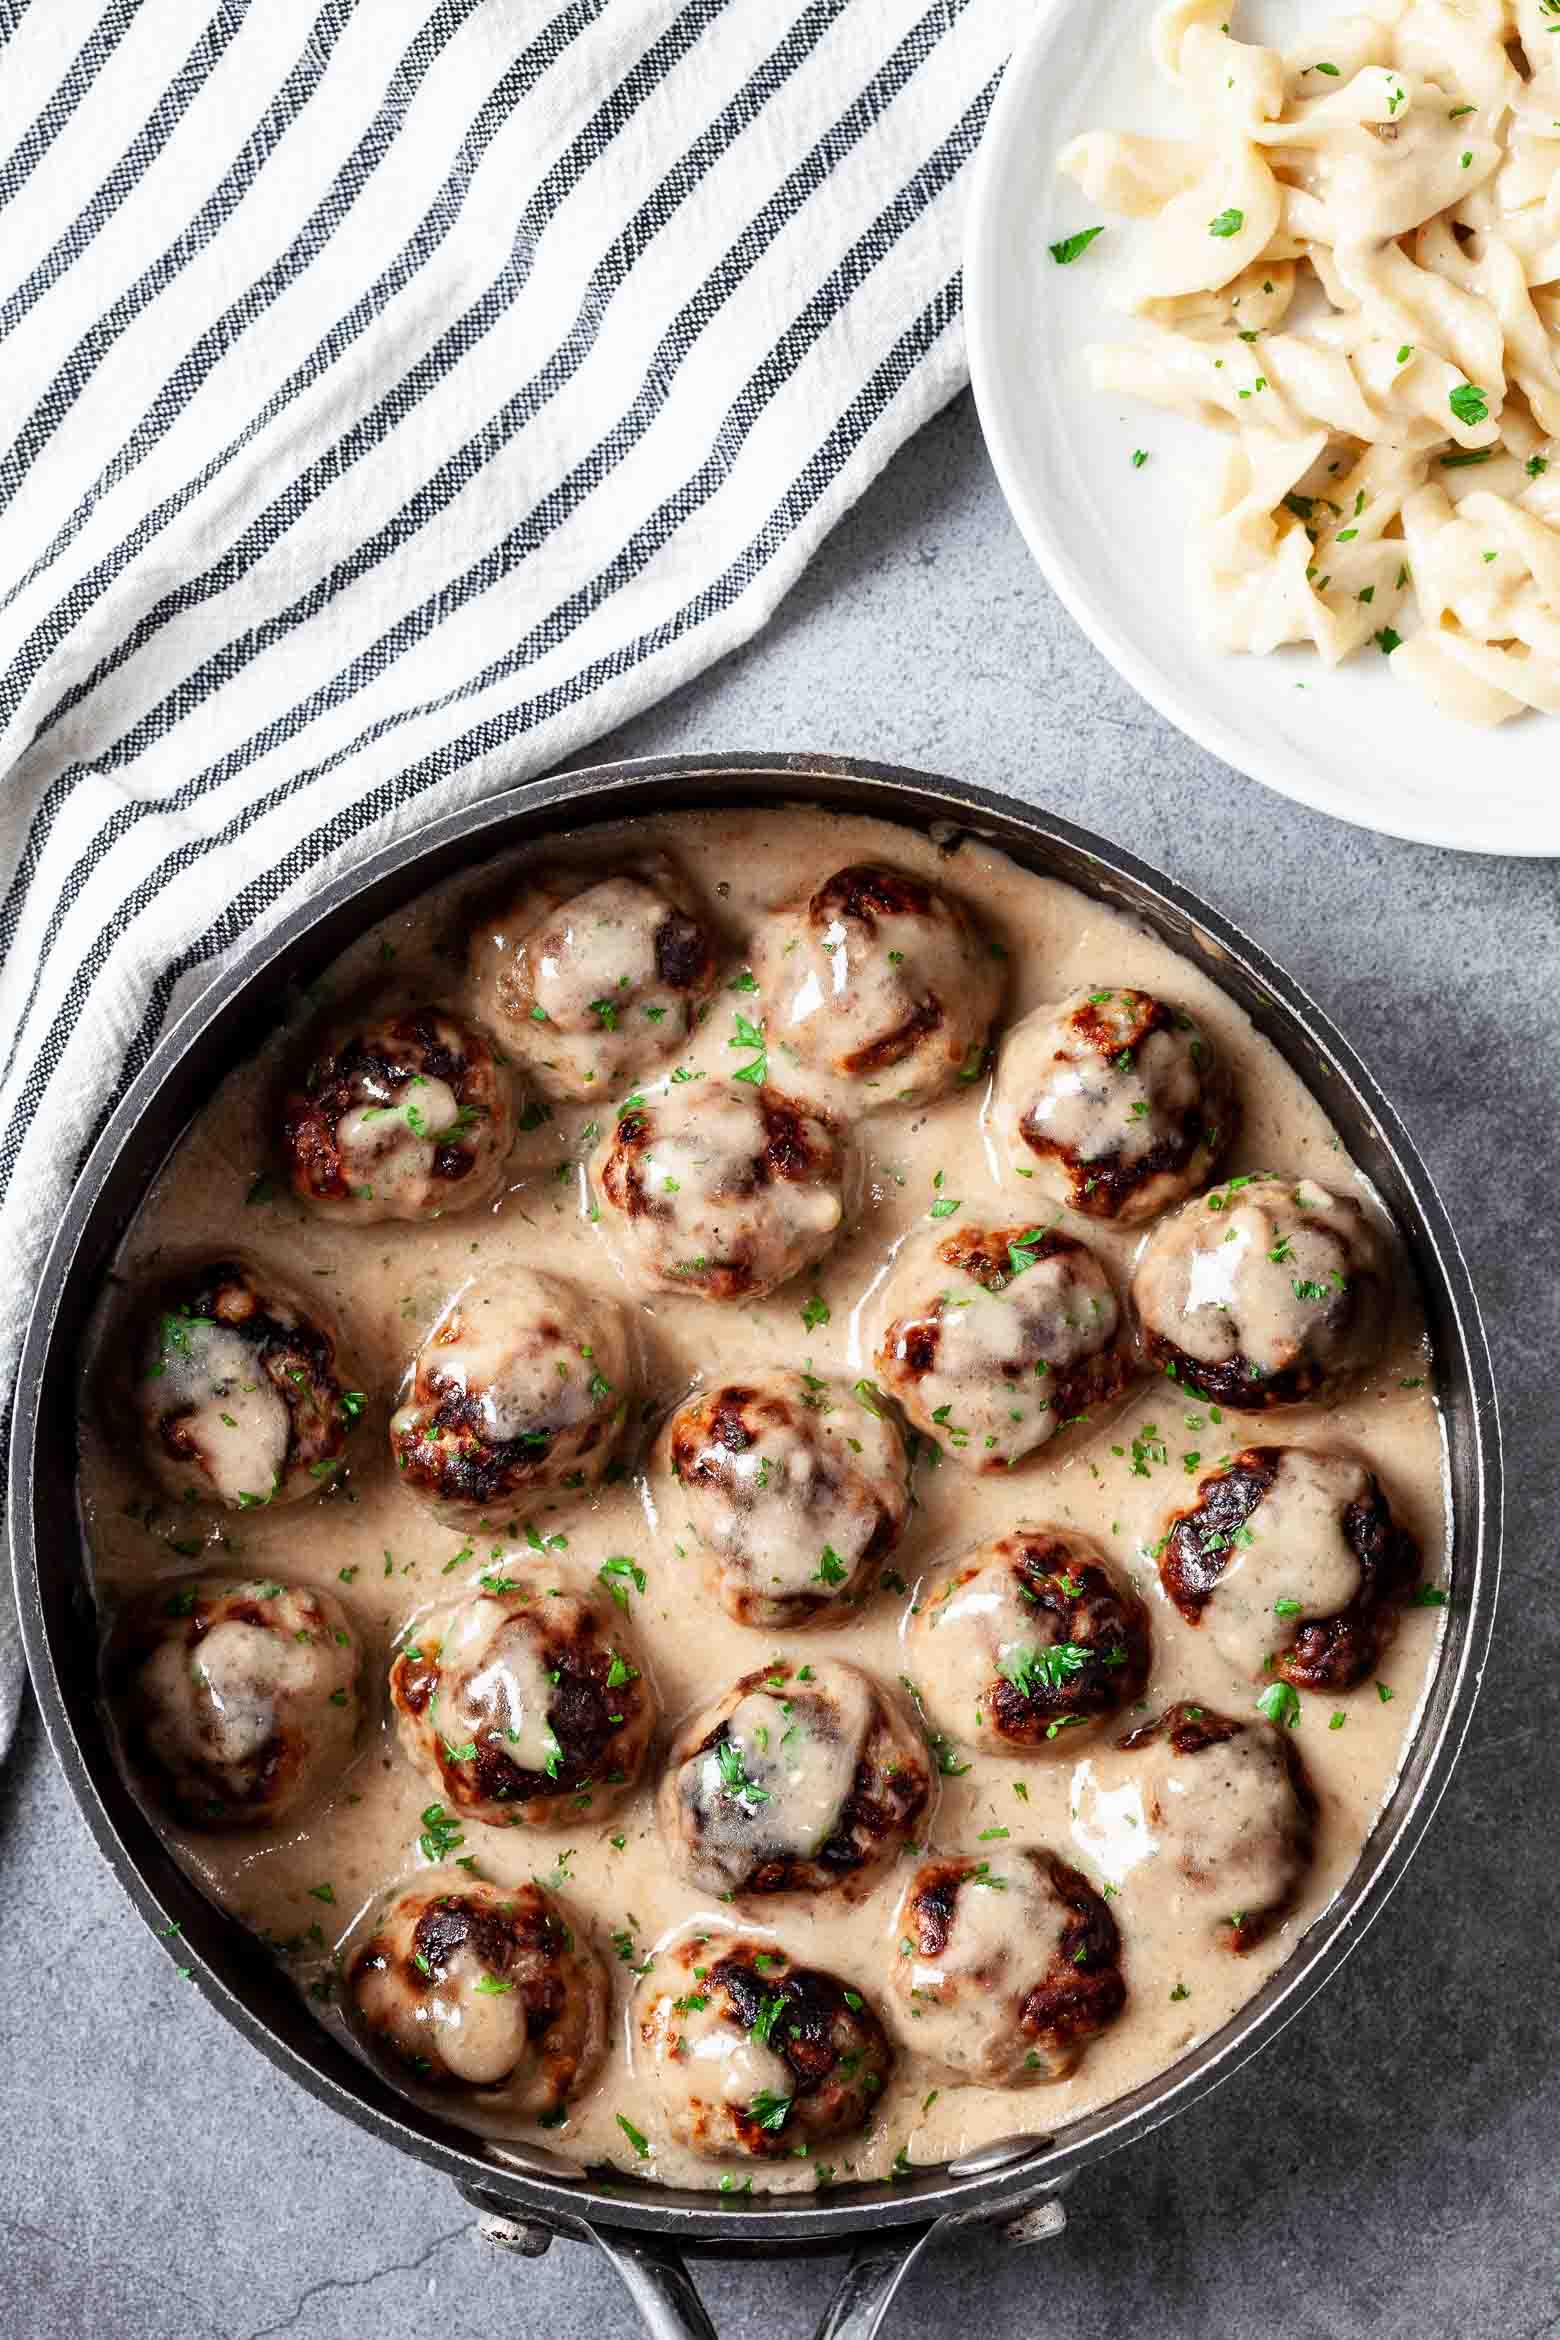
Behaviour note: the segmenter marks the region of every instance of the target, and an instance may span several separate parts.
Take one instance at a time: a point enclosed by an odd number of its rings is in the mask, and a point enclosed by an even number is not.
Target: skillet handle
[[[938,2229],[936,2223],[920,2229],[892,2230],[859,2246],[817,2329],[815,2340],[875,2340],[904,2278]]]
[[[592,2239],[615,2269],[639,2311],[648,2340],[718,2340],[715,2331],[679,2253],[672,2244],[652,2235],[592,2229]],[[932,2225],[875,2238],[858,2249],[818,2327],[815,2340],[876,2340],[899,2286],[935,2230]]]
[[[591,2238],[618,2274],[638,2310],[648,2340],[717,2340],[717,2335],[680,2254],[673,2245],[654,2235],[591,2227]]]

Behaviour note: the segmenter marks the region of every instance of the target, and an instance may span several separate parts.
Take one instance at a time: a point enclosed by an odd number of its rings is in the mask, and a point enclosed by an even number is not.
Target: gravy
[[[631,1555],[647,1579],[627,1620],[662,1707],[661,1749],[679,1719],[776,1655],[849,1658],[891,1685],[911,1667],[900,1637],[922,1582],[974,1544],[1034,1521],[1092,1536],[1148,1603],[1155,1650],[1141,1721],[1180,1698],[1253,1719],[1254,1681],[1234,1583],[1218,1628],[1186,1626],[1162,1593],[1152,1550],[1202,1468],[1255,1439],[1358,1448],[1438,1578],[1446,1549],[1442,1444],[1420,1316],[1402,1298],[1382,1362],[1333,1404],[1217,1419],[1165,1378],[1138,1379],[1115,1411],[1063,1431],[1009,1471],[979,1472],[951,1451],[914,1467],[915,1510],[882,1584],[844,1620],[790,1633],[737,1625],[706,1589],[675,1480],[640,1476],[652,1425],[689,1386],[759,1365],[870,1379],[887,1267],[906,1236],[924,1237],[933,1200],[960,1205],[967,1221],[1055,1220],[1091,1244],[1121,1288],[1143,1230],[1076,1218],[1016,1175],[994,1129],[984,1076],[934,1103],[863,1114],[863,1093],[775,1070],[777,1085],[838,1109],[858,1160],[843,1236],[821,1264],[758,1303],[714,1304],[668,1292],[629,1306],[642,1358],[633,1379],[643,1424],[629,1475],[592,1491],[546,1497],[498,1535],[444,1528],[399,1483],[386,1451],[386,1428],[410,1354],[462,1286],[520,1269],[556,1271],[627,1299],[602,1227],[588,1216],[581,1168],[617,1099],[521,1111],[521,1128],[496,1202],[430,1223],[355,1225],[313,1215],[267,1174],[277,1081],[318,1016],[463,996],[465,938],[515,862],[446,885],[362,938],[308,999],[292,999],[263,1055],[237,1067],[180,1139],[127,1236],[99,1329],[109,1364],[121,1295],[183,1258],[244,1248],[334,1318],[369,1402],[337,1482],[316,1501],[216,1515],[159,1498],[110,1439],[96,1392],[83,1409],[82,1509],[104,1607],[166,1574],[259,1572],[319,1586],[341,1599],[365,1645],[370,1725],[328,1804],[277,1832],[194,1834],[158,1820],[179,1861],[217,1902],[267,1938],[328,2022],[332,1963],[389,1886],[427,1873],[417,1845],[432,1790],[403,1757],[387,1719],[383,1677],[394,1646],[505,1560],[602,1599],[595,1572],[610,1555]],[[1286,1922],[1242,1957],[1190,1922],[1145,1815],[1141,1758],[1092,1733],[1024,1760],[992,1754],[971,1717],[919,1844],[1001,1863],[1027,1845],[1048,1846],[1109,1892],[1122,1940],[1128,2008],[1064,2079],[1017,2090],[933,2084],[889,1981],[899,1896],[914,1864],[902,1858],[857,1906],[784,1897],[732,1909],[679,1876],[655,1827],[659,1759],[610,1815],[559,1810],[555,1828],[503,1829],[468,1821],[455,1852],[500,1886],[540,1879],[605,1954],[614,1984],[613,2046],[563,2128],[506,2132],[580,2164],[605,2162],[678,2185],[716,2186],[723,2170],[666,2141],[625,2023],[637,1968],[690,1927],[772,1941],[861,1989],[899,2037],[899,2061],[866,2129],[827,2154],[836,2179],[882,2179],[1025,2130],[1048,2134],[1150,2078],[1227,2020],[1282,1962],[1346,1880],[1410,1742],[1439,1638],[1436,1610],[1410,1607],[1375,1685],[1303,1701],[1295,1741],[1319,1800],[1316,1861]],[[750,954],[758,915],[852,861],[883,860],[952,888],[1004,954],[1008,992],[998,1029],[1086,984],[1136,984],[1189,1010],[1232,1068],[1244,1124],[1226,1171],[1272,1166],[1374,1204],[1317,1103],[1203,973],[1117,913],[968,839],[950,857],[921,835],[866,819],[780,808],[680,813],[590,834],[591,869],[666,853],[707,901],[729,949],[710,1012],[681,1057],[693,1074],[729,1072],[733,1011],[762,1005],[727,988]],[[808,2190],[823,2181],[814,2158],[728,2166],[729,2185]],[[626,2142],[620,2114],[648,2139],[648,2159]],[[465,2125],[469,2112],[444,2095],[426,2100]],[[1021,1903],[987,1895],[991,1924]]]

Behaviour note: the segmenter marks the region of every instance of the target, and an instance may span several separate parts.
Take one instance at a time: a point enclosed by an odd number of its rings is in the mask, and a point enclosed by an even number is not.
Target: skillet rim
[[[1230,919],[1149,864],[1062,818],[997,792],[899,766],[822,754],[636,758],[525,781],[393,839],[252,937],[168,1027],[92,1147],[49,1252],[23,1347],[11,1447],[9,1522],[23,1643],[50,1742],[94,1839],[134,1904],[154,1928],[176,1920],[200,1990],[269,2061],[345,2117],[455,2179],[466,2192],[582,2236],[599,2226],[662,2235],[692,2253],[844,2248],[862,2234],[1016,2210],[1194,2103],[1268,2043],[1339,1969],[1405,1870],[1450,1780],[1488,1659],[1499,1578],[1503,1465],[1495,1386],[1478,1302],[1448,1213],[1399,1115],[1348,1042],[1302,988]],[[91,1628],[76,1519],[43,1516],[65,1451],[73,1486],[76,1346],[101,1271],[168,1149],[146,1139],[155,1107],[184,1085],[177,1132],[236,1055],[231,1039],[273,986],[328,965],[357,933],[445,876],[553,831],[706,802],[769,809],[795,801],[974,836],[1150,925],[1232,994],[1315,1094],[1392,1205],[1427,1301],[1453,1474],[1452,1589],[1440,1659],[1398,1784],[1345,1885],[1255,1997],[1175,2066],[994,2170],[977,2154],[962,2177],[940,2167],[901,2185],[862,2184],[807,2196],[747,2197],[747,2208],[622,2177],[539,2177],[495,2161],[391,2089],[319,2025],[253,1942],[179,1871],[116,1772],[80,1653],[70,1680],[69,1626]],[[74,1545],[61,1588],[45,1582],[49,1542]],[[89,1756],[73,1712],[85,1700],[97,1741]],[[62,1375],[68,1427],[50,1419],[50,1401]]]

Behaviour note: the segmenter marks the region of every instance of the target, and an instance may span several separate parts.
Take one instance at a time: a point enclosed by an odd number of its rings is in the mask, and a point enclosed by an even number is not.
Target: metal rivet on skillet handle
[[[1397,1114],[1343,1038],[1289,977],[1220,914],[1107,842],[1009,798],[909,771],[816,756],[663,759],[556,775],[446,817],[374,853],[246,946],[161,1040],[91,1154],[50,1253],[20,1364],[10,1477],[10,1529],[24,1642],[51,1743],[102,1851],[149,1924],[167,1929],[196,1986],[279,2068],[354,2122],[453,2178],[484,2218],[483,2232],[525,2255],[561,2236],[594,2243],[612,2260],[655,2340],[712,2340],[685,2257],[856,2253],[822,2329],[825,2340],[873,2340],[904,2273],[930,2240],[976,2225],[1015,2241],[1039,2239],[1062,2223],[1057,2191],[1081,2169],[1194,2102],[1267,2042],[1339,1967],[1405,1868],[1449,1779],[1487,1657],[1499,1572],[1501,1463],[1492,1374],[1475,1298],[1446,1212]],[[513,847],[596,822],[696,806],[774,808],[788,802],[902,822],[956,854],[971,836],[1137,920],[1215,979],[1308,1085],[1397,1219],[1423,1293],[1445,1426],[1455,1534],[1443,1650],[1401,1777],[1345,1887],[1252,2001],[1169,2070],[1048,2139],[1026,2138],[898,2183],[833,2187],[824,2195],[729,2198],[667,2189],[529,2154],[501,2161],[474,2138],[398,2095],[313,2016],[245,1929],[203,1899],[166,1850],[117,1771],[98,1702],[84,1551],[72,1505],[79,1344],[116,1245],[177,1133],[235,1063],[267,1036],[285,988],[317,976],[361,931],[438,883]]]

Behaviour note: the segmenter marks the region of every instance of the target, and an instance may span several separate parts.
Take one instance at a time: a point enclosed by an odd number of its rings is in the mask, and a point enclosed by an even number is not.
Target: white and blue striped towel
[[[364,849],[489,788],[553,765],[752,635],[886,458],[964,379],[958,260],[962,186],[1023,0],[0,0],[0,747],[0,1258],[0,1371],[9,1390],[30,1285],[71,1179],[127,1079],[233,945]],[[0,1745],[13,1710],[0,1627]]]

